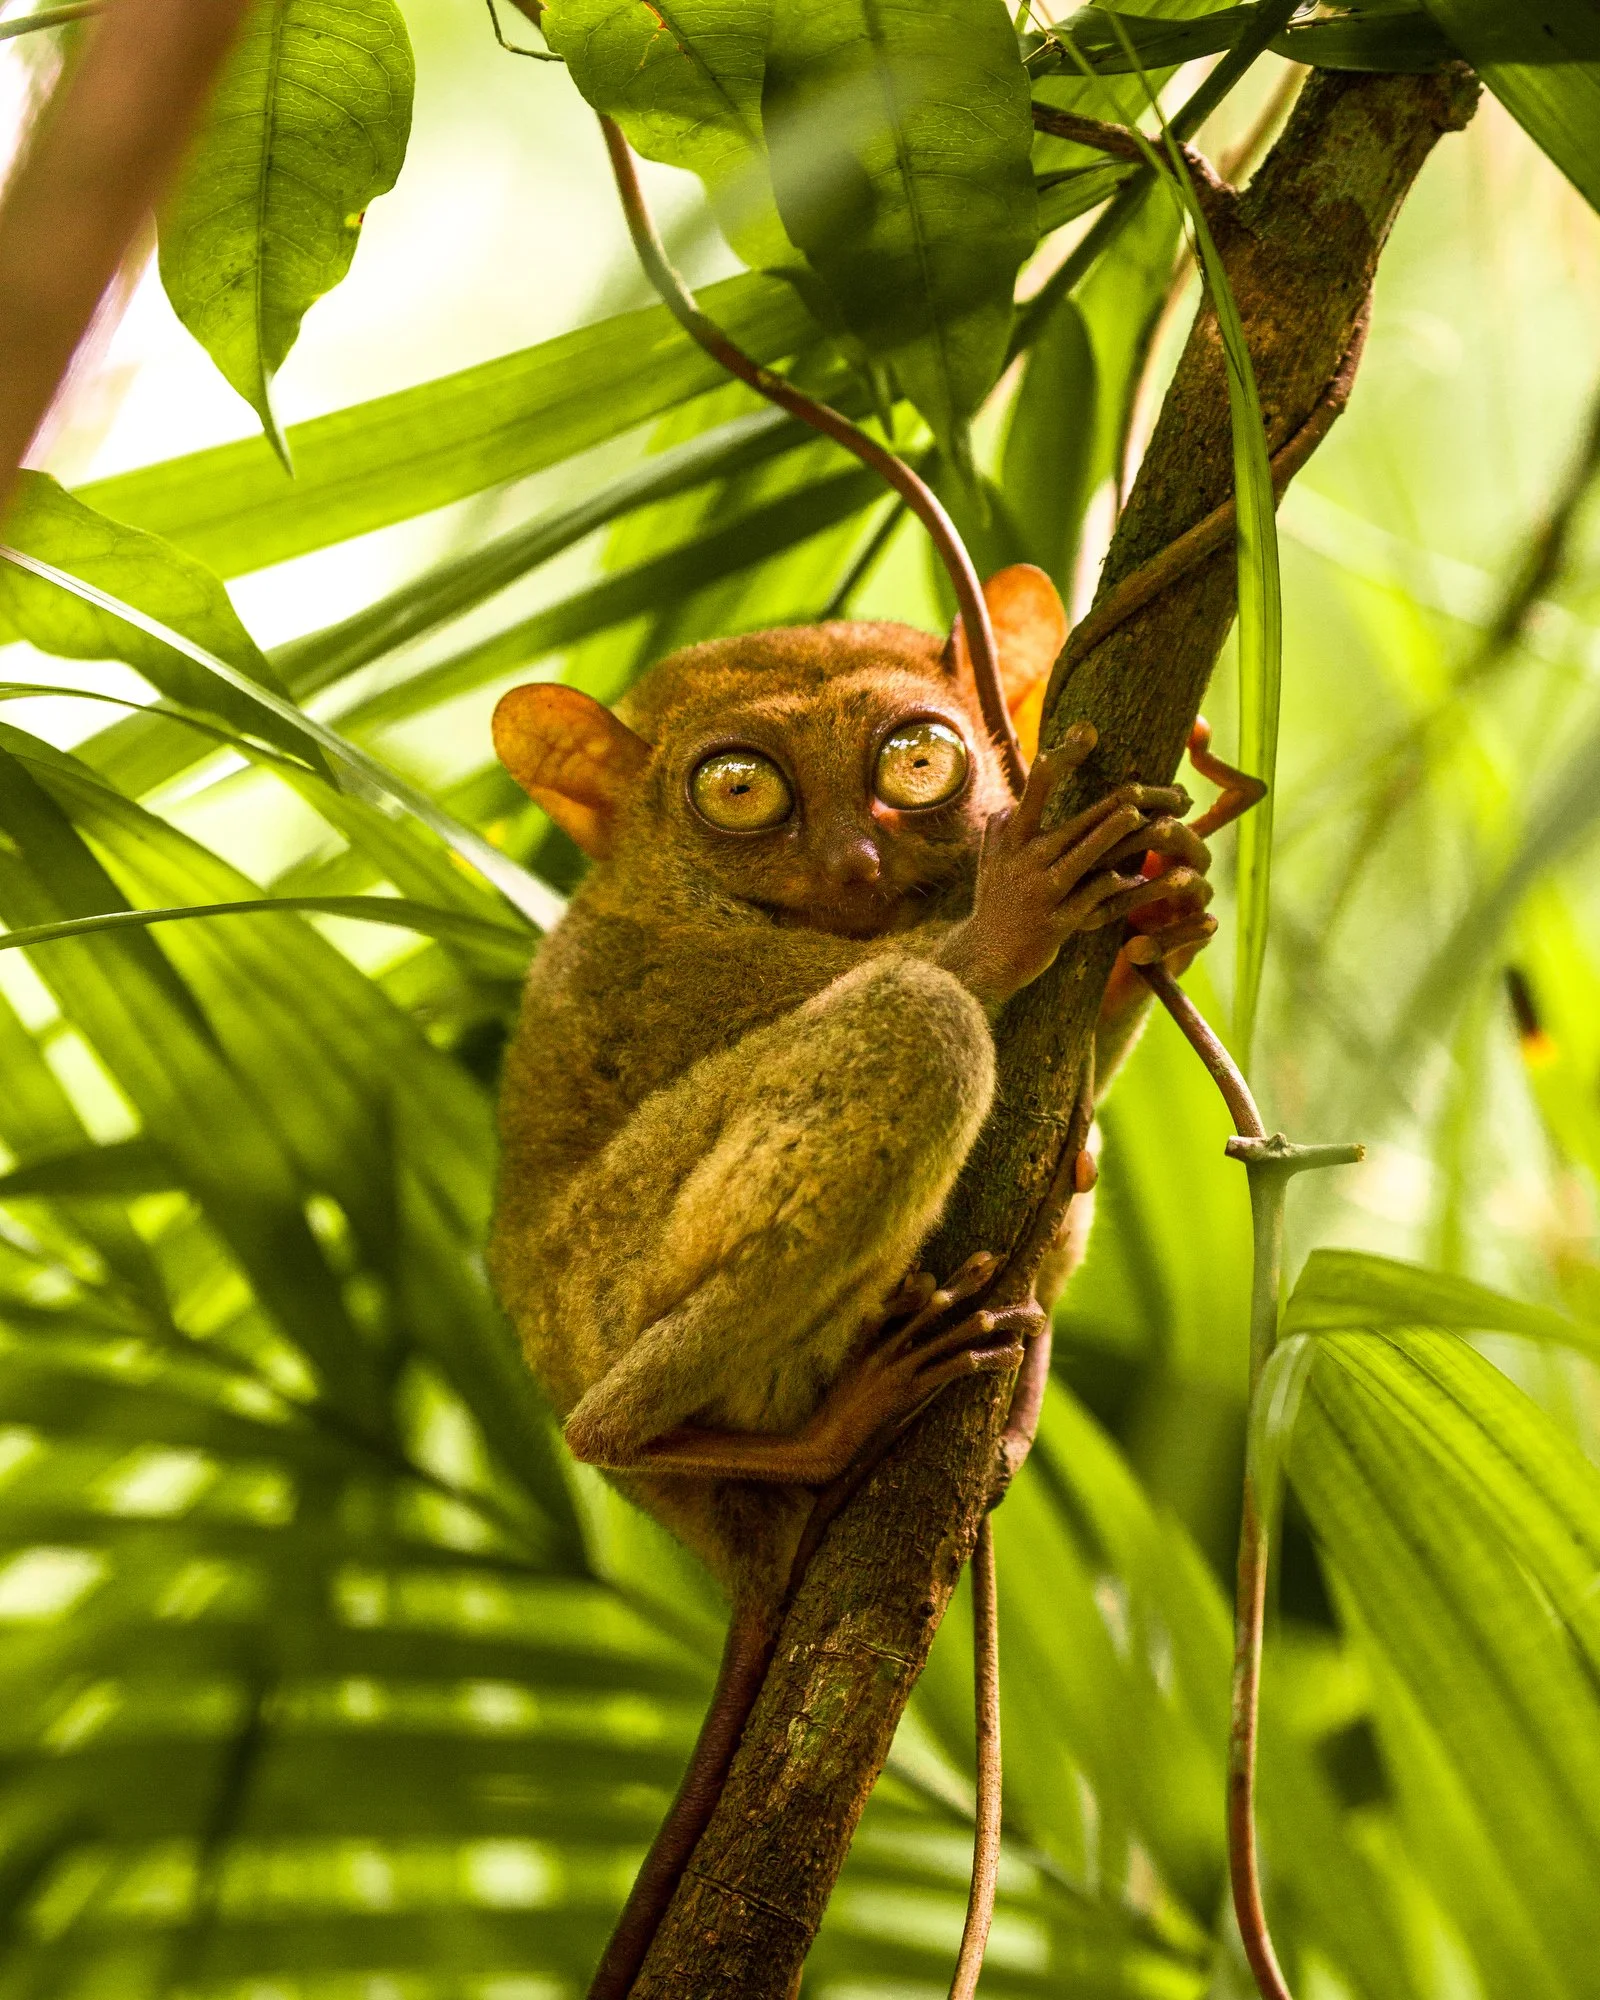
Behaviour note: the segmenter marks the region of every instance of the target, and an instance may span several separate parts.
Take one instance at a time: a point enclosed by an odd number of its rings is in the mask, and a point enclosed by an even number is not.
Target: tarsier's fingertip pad
[[[1079,1151],[1074,1162],[1073,1184],[1075,1193],[1086,1194],[1094,1188],[1098,1179],[1098,1167],[1094,1156],[1088,1149]]]

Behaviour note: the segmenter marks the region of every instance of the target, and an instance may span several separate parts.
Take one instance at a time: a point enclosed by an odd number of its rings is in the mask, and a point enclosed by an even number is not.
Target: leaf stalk
[[[1162,965],[1140,966],[1139,971],[1187,1038],[1216,1083],[1239,1135],[1227,1142],[1226,1154],[1246,1166],[1251,1204],[1253,1251],[1250,1321],[1249,1401],[1251,1410],[1278,1339],[1285,1207],[1288,1183],[1299,1172],[1357,1163],[1365,1154],[1361,1144],[1298,1145],[1280,1133],[1269,1136],[1247,1082],[1214,1030]],[[1293,2000],[1273,1944],[1262,1895],[1255,1810],[1261,1668],[1271,1523],[1259,1491],[1254,1467],[1246,1460],[1237,1569],[1227,1788],[1228,1859],[1235,1914],[1245,1954],[1262,2000]]]

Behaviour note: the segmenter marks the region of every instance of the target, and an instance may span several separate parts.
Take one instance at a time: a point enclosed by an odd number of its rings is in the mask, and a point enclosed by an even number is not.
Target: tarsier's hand
[[[989,821],[980,853],[972,914],[948,939],[940,959],[987,1007],[1001,1004],[1047,969],[1069,935],[1119,920],[1145,905],[1187,896],[1209,862],[1203,846],[1180,823],[1190,801],[1181,788],[1125,784],[1064,824],[1042,832],[1043,813],[1059,783],[1081,764],[1096,740],[1092,727],[1079,724],[1054,751],[1042,754],[1033,764],[1021,800]],[[1180,864],[1158,887],[1137,872],[1144,854],[1151,849],[1172,855]],[[1128,873],[1118,873],[1117,862],[1134,862]]]

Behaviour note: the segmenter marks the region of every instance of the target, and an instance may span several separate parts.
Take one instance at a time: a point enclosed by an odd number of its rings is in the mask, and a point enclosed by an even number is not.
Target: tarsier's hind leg
[[[711,1458],[696,1482],[689,1466],[650,1458],[650,1443],[713,1403],[730,1371],[729,1353],[747,1347],[758,1383],[763,1333],[841,1320],[848,1340],[867,1321],[937,1215],[987,1111],[993,1087],[993,1044],[981,1010],[949,975],[921,961],[889,956],[849,972],[787,1019],[701,1067],[650,1106],[628,1143],[660,1150],[654,1165],[681,1178],[645,1245],[674,1306],[655,1318],[572,1413],[567,1431],[580,1448],[611,1435],[610,1451],[635,1453],[627,1482],[691,1541],[741,1549],[734,1615],[716,1693],[680,1790],[655,1839],[590,1989],[590,2000],[622,2000],[630,1989],[723,1786],[770,1657],[790,1551],[775,1532],[784,1495],[735,1481]],[[650,1162],[613,1157],[609,1165],[618,1188]],[[934,1303],[925,1293],[900,1300],[910,1325]],[[590,1194],[600,1214],[616,1190],[596,1184]],[[710,1094],[715,1116],[691,1128]],[[751,1451],[788,1440],[749,1438]],[[672,1102],[691,1085],[697,1102]],[[697,1156],[692,1132],[709,1135]]]
[[[939,1213],[986,1113],[993,1090],[993,1042],[981,1008],[951,976],[927,962],[893,954],[854,968],[787,1017],[706,1062],[646,1103],[578,1189],[569,1241],[602,1241],[625,1205],[635,1271],[592,1286],[578,1257],[561,1308],[576,1337],[611,1345],[566,1426],[574,1452],[596,1464],[644,1467],[649,1444],[690,1422],[757,1436],[790,1430],[811,1412],[869,1315],[902,1274]],[[741,1478],[805,1478],[803,1470],[762,1472],[753,1443],[750,1463],[663,1464],[662,1469]]]

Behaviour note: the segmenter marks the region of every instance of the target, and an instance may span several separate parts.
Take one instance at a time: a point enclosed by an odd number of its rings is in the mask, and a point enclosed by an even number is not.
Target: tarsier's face
[[[751,694],[719,705],[715,713],[672,717],[658,744],[653,789],[678,842],[719,889],[770,913],[777,921],[865,939],[914,924],[930,899],[970,870],[985,819],[1006,797],[977,716],[949,679],[876,660],[799,691]]]
[[[646,896],[730,898],[779,922],[864,939],[903,929],[932,913],[942,892],[971,878],[985,823],[1012,800],[999,752],[988,735],[959,627],[947,644],[904,625],[848,622],[761,632],[686,648],[652,667],[612,712],[576,689],[546,682],[512,689],[494,712],[495,748],[520,785],[589,853]],[[1016,564],[984,587],[999,646],[1000,679],[1026,748],[1031,748],[1046,677],[1066,635],[1066,618],[1054,587],[1042,571]]]

